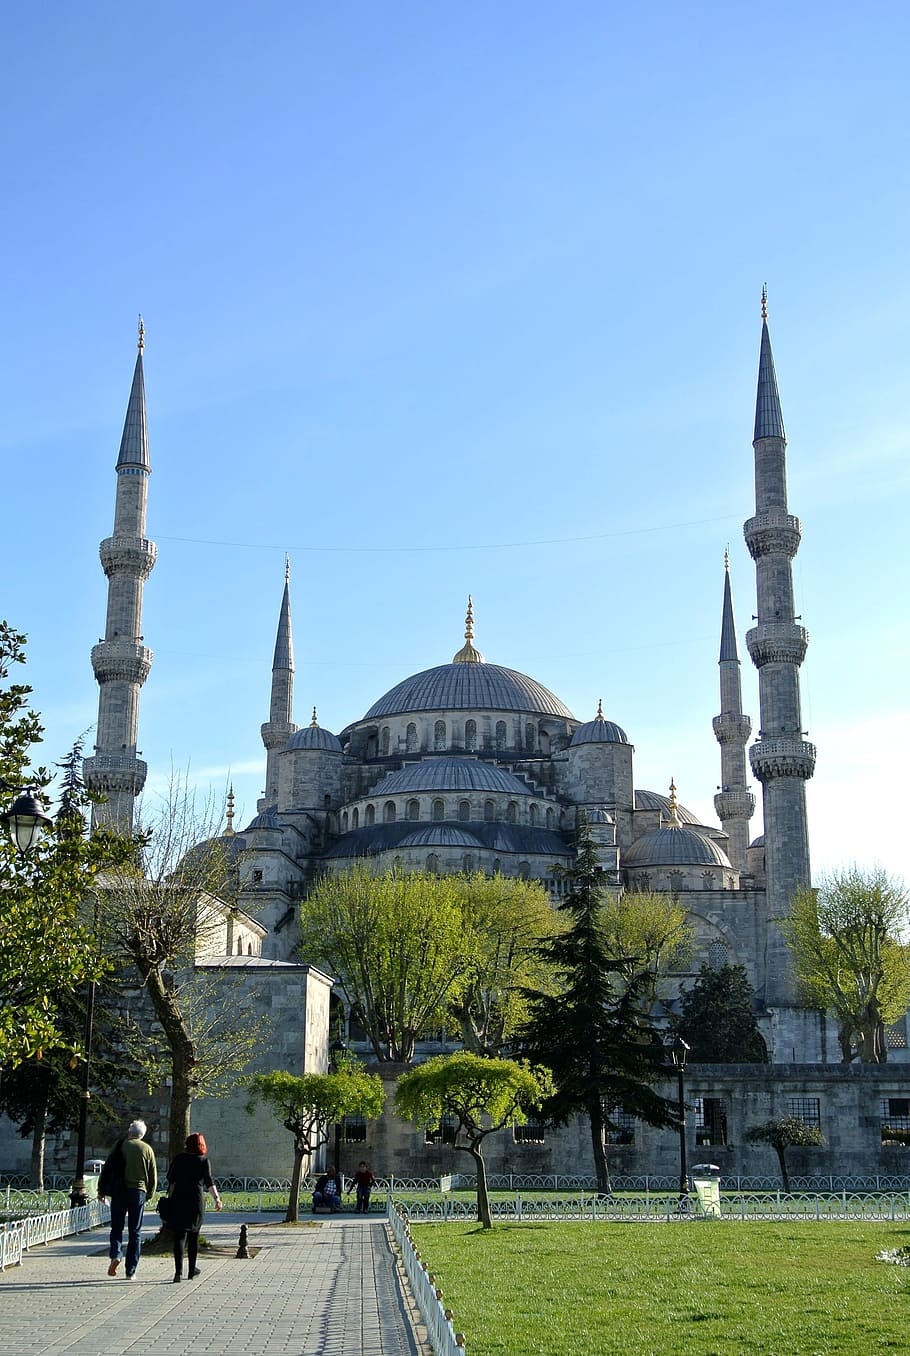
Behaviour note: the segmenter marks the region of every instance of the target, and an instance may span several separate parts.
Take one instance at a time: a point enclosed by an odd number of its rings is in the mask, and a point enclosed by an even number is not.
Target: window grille
[[[613,1127],[607,1130],[605,1138],[608,1144],[634,1146],[636,1133],[637,1119],[633,1114],[621,1108],[615,1108],[608,1114]]]
[[[343,1139],[345,1143],[365,1143],[367,1138],[367,1122],[363,1116],[355,1115],[350,1115],[343,1121]]]
[[[513,1129],[513,1139],[516,1144],[531,1144],[540,1145],[545,1143],[545,1126],[537,1120],[530,1118],[523,1124],[514,1124]]]
[[[821,1129],[820,1108],[820,1099],[811,1097],[788,1097],[787,1102],[787,1113],[789,1117],[796,1118]]]
[[[439,1125],[435,1128],[427,1127],[425,1133],[425,1143],[434,1145],[441,1144],[453,1144],[455,1140],[456,1122],[454,1117],[446,1115],[442,1117]]]
[[[725,1145],[727,1141],[727,1114],[726,1103],[723,1099],[708,1097],[697,1097],[695,1101],[695,1141],[697,1145]]]

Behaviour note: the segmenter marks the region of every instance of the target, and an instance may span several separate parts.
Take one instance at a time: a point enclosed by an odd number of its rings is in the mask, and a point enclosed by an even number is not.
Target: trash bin
[[[92,1159],[85,1162],[83,1171],[84,1193],[87,1200],[96,1200],[98,1195],[98,1182],[104,1159]]]
[[[705,1218],[721,1218],[720,1199],[720,1169],[718,1165],[707,1163],[693,1165],[691,1172],[693,1185]]]

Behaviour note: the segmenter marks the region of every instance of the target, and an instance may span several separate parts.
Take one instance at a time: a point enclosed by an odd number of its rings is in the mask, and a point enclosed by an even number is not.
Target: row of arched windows
[[[544,809],[532,801],[528,807],[528,821],[531,826],[555,827],[554,807],[548,806]],[[341,817],[341,833],[361,827],[361,816],[359,806],[350,812],[343,811]],[[445,800],[436,797],[430,804],[430,817],[433,822],[444,822],[447,817]],[[420,801],[416,797],[405,801],[403,818],[415,822],[420,820]],[[457,819],[461,822],[470,822],[475,816],[471,801],[463,798],[457,804]],[[396,801],[388,800],[382,807],[382,822],[391,823],[396,821],[398,811]],[[519,823],[519,802],[512,800],[507,803],[504,818],[507,823]],[[377,808],[372,802],[363,807],[363,824],[370,827],[376,823]],[[497,817],[496,802],[488,798],[483,804],[483,820],[493,822]]]
[[[433,729],[433,748],[437,753],[453,746],[472,752],[479,748],[477,720],[470,718],[464,722],[463,738],[460,742],[454,741],[454,732],[450,731],[446,721],[441,719],[435,721]],[[489,735],[485,735],[483,746],[503,750],[509,748],[507,725],[506,721],[500,720],[495,723],[495,739],[491,743]],[[410,721],[406,726],[404,744],[407,752],[417,752],[420,748],[420,737],[417,724]],[[524,751],[531,752],[537,748],[537,731],[533,722],[527,722],[524,729]],[[389,756],[392,751],[392,738],[391,727],[383,726],[380,732],[379,747],[381,756]],[[517,742],[521,748],[520,736]],[[453,738],[450,744],[450,732]]]

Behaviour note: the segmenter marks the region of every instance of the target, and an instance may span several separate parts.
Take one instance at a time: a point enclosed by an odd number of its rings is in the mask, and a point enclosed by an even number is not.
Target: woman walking
[[[167,1223],[174,1236],[173,1248],[175,1268],[174,1283],[182,1281],[184,1238],[186,1242],[188,1279],[198,1277],[200,1273],[197,1263],[198,1242],[205,1211],[205,1191],[211,1191],[217,1211],[222,1210],[222,1201],[211,1175],[205,1138],[201,1133],[193,1133],[187,1138],[184,1151],[176,1155],[168,1170],[169,1197],[172,1202]]]

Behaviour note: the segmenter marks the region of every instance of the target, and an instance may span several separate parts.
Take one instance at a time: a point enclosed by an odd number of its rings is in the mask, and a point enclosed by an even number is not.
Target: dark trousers
[[[111,1222],[109,1256],[112,1261],[118,1259],[121,1255],[124,1225],[128,1227],[128,1238],[125,1259],[126,1272],[129,1276],[137,1269],[141,1248],[141,1232],[143,1223],[146,1194],[144,1190],[136,1188],[126,1188],[111,1195]]]
[[[182,1275],[183,1259],[183,1247],[184,1237],[186,1240],[186,1250],[188,1275],[191,1279],[197,1265],[199,1230],[174,1230],[174,1238],[173,1251],[176,1275]]]
[[[371,1185],[362,1186],[357,1185],[356,1207],[356,1211],[367,1213],[369,1212],[370,1205]]]

